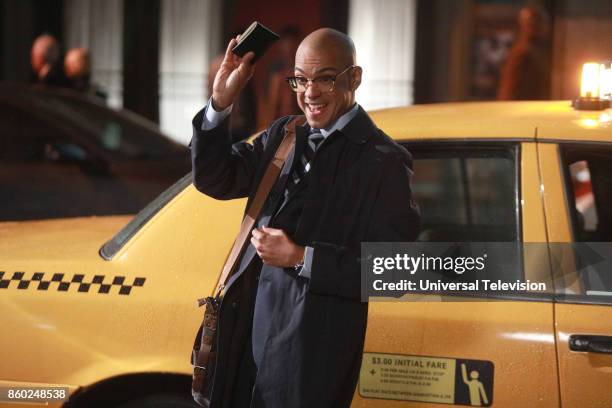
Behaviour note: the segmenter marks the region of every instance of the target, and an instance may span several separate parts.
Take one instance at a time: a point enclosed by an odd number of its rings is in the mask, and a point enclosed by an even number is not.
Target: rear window
[[[520,147],[519,143],[505,142],[474,141],[470,142],[426,142],[405,145],[412,154],[414,175],[411,184],[414,199],[418,204],[421,215],[421,231],[416,241],[436,243],[467,243],[453,251],[453,257],[476,256],[482,250],[504,261],[503,266],[487,269],[479,278],[511,282],[525,279],[524,270],[520,208]],[[471,297],[531,300],[547,300],[540,294],[523,291],[519,293],[486,293],[474,292]],[[453,282],[457,275],[433,271],[435,278]],[[503,243],[496,246],[490,243]]]
[[[419,241],[444,242],[506,242],[519,240],[518,179],[518,168],[517,163],[518,147],[511,145],[505,146],[486,144],[471,144],[461,145],[440,143],[440,144],[406,145],[413,155],[414,177],[412,183],[414,197],[420,207],[422,219],[422,229],[419,237]]]

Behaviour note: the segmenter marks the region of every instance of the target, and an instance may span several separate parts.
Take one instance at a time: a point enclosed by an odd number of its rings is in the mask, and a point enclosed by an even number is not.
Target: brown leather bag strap
[[[305,121],[305,116],[297,116],[288,122],[284,129],[285,133],[284,137],[275,154],[268,166],[257,189],[255,196],[242,221],[240,231],[227,258],[215,290],[215,296],[220,296],[225,288],[227,281],[231,276],[237,266],[237,262],[241,254],[247,246],[251,232],[267,198],[283,167],[289,154],[295,145],[295,129],[296,125],[302,125]]]

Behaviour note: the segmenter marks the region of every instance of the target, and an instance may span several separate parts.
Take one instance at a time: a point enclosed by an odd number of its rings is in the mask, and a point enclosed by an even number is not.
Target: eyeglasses
[[[312,79],[300,76],[287,77],[286,81],[294,92],[299,93],[305,92],[309,85],[317,88],[321,92],[325,93],[333,91],[335,82],[339,76],[356,67],[355,65],[351,65],[336,75],[324,75],[316,77]]]

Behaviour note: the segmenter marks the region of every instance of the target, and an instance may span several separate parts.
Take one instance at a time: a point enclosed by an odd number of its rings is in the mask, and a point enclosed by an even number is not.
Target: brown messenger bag
[[[227,282],[237,267],[240,256],[248,245],[249,238],[266,200],[284,165],[289,154],[295,145],[295,126],[303,124],[305,120],[304,116],[297,116],[289,121],[285,127],[285,134],[258,187],[254,198],[242,221],[240,231],[226,260],[219,279],[213,296],[198,299],[198,306],[205,306],[204,317],[195,339],[191,359],[193,367],[192,386],[192,395],[195,401],[200,405],[207,408],[211,405],[212,387],[216,365],[216,347],[219,310]]]

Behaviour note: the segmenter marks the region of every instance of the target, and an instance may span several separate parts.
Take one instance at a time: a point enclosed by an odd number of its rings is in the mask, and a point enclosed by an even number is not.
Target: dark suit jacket
[[[297,244],[315,247],[310,280],[300,277],[292,270],[257,264],[256,268],[243,268],[228,289],[222,305],[217,348],[219,355],[214,383],[213,407],[229,407],[237,389],[235,374],[241,363],[231,354],[240,353],[246,342],[237,338],[250,335],[247,326],[253,325],[252,345],[257,369],[252,406],[287,408],[300,407],[350,407],[360,368],[367,316],[367,303],[361,303],[360,242],[391,241],[413,241],[418,234],[419,216],[411,198],[411,155],[375,126],[362,108],[343,130],[330,134],[317,152],[308,177],[308,182],[295,202],[289,201],[277,213],[287,179],[301,155],[309,129],[307,125],[296,129],[296,152],[290,158],[266,205],[274,210],[268,220],[270,226],[285,230]],[[194,185],[200,191],[219,200],[249,196],[249,204],[260,180],[283,136],[283,129],[290,117],[279,119],[251,144],[241,143],[232,145],[227,120],[211,131],[201,131],[202,115],[202,111],[195,116],[192,152]],[[247,275],[252,269],[260,270],[259,281]],[[257,292],[256,299],[248,295]]]

